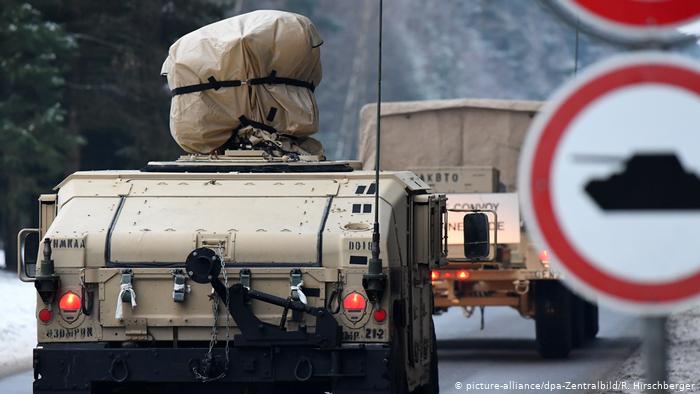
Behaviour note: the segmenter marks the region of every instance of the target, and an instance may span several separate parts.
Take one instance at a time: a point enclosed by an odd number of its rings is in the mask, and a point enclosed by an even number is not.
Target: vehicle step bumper
[[[105,343],[87,344],[44,344],[34,349],[34,393],[79,392],[102,392],[111,387],[162,386],[169,383],[181,388],[185,386],[194,393],[199,386],[211,389],[213,385],[246,385],[287,384],[325,387],[334,392],[390,392],[390,378],[388,369],[390,352],[388,345],[371,344],[344,345],[337,349],[323,349],[304,347],[230,347],[229,352],[229,364],[225,374],[215,382],[203,383],[196,376],[194,369],[203,371],[203,360],[207,352],[206,347],[150,347],[118,348],[108,347]],[[225,349],[216,347],[213,351],[212,376],[220,376],[225,364]]]

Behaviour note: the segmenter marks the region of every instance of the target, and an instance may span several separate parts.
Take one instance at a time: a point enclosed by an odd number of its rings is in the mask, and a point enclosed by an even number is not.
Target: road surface
[[[639,344],[640,319],[601,308],[600,313],[600,330],[598,338],[582,348],[574,350],[567,360],[542,360],[536,353],[534,321],[520,318],[516,311],[506,307],[494,307],[485,309],[485,330],[481,332],[478,309],[470,319],[465,319],[460,309],[452,308],[448,313],[435,318],[438,343],[440,382],[440,393],[472,392],[481,394],[492,393],[506,393],[508,390],[466,390],[469,384],[488,383],[534,383],[547,382],[563,384],[568,381],[579,383],[593,383],[611,372],[630,356]],[[565,390],[546,391],[555,393],[560,392],[571,393],[577,391]],[[455,388],[461,384],[461,391]]]
[[[543,382],[562,383],[568,381],[583,383],[591,383],[611,372],[629,356],[639,343],[639,320],[633,317],[601,309],[601,327],[599,338],[584,348],[575,350],[567,361],[543,360],[536,355],[534,336],[534,322],[520,318],[516,312],[508,308],[487,308],[485,318],[485,331],[480,331],[478,310],[469,320],[464,318],[460,309],[455,308],[435,319],[438,341],[440,380],[440,393],[467,392],[466,385],[477,383],[530,383]],[[0,380],[0,394],[31,394],[32,373],[27,371]],[[471,390],[476,393],[504,393],[508,391],[480,390]],[[454,387],[458,381],[463,386],[460,391]],[[576,391],[567,390],[561,392],[572,393]]]
[[[26,371],[21,373],[0,379],[0,393],[7,394],[32,394],[32,385],[33,375],[31,371]]]

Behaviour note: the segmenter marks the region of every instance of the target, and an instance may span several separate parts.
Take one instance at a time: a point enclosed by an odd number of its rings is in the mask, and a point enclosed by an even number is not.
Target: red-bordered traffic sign
[[[589,27],[606,35],[630,41],[664,41],[675,40],[682,36],[677,29],[700,18],[700,0],[550,0],[572,19],[579,20]]]
[[[518,186],[526,225],[536,242],[548,250],[553,258],[554,268],[563,271],[566,282],[589,298],[599,298],[626,309],[648,314],[663,314],[672,309],[679,309],[696,300],[700,294],[700,158],[700,66],[684,58],[653,52],[641,52],[637,54],[618,56],[594,66],[560,89],[537,117],[527,135],[520,158]]]

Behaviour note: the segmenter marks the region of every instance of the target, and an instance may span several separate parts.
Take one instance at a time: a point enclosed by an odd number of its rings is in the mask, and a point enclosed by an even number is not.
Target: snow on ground
[[[669,378],[669,383],[680,384],[695,384],[695,389],[690,392],[700,392],[700,353],[700,306],[685,312],[671,315],[668,321],[667,328],[669,344],[669,358],[668,362]],[[634,382],[645,382],[645,368],[643,350],[641,346],[636,352],[605,380],[627,382],[628,390],[604,391],[608,393],[641,393],[633,388]]]
[[[21,282],[17,277],[16,273],[0,270],[0,296],[2,300],[0,304],[0,377],[31,367],[32,351],[36,344],[36,320],[35,316],[36,298],[36,292],[32,284]]]

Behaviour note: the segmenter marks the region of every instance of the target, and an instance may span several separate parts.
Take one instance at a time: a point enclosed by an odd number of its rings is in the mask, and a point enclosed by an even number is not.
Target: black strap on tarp
[[[183,94],[197,92],[211,89],[216,90],[220,89],[222,87],[237,87],[242,85],[242,82],[239,80],[221,81],[216,80],[213,76],[208,79],[209,82],[205,83],[198,84],[185,86],[172,89],[171,93],[173,96]]]
[[[241,127],[251,126],[255,128],[259,129],[272,133],[278,133],[278,130],[273,127],[260,122],[254,121],[249,119],[243,115],[239,116],[239,121],[241,125]]]
[[[183,94],[198,92],[211,89],[217,90],[223,87],[237,87],[241,86],[245,83],[240,80],[227,80],[219,81],[212,76],[208,78],[208,82],[204,83],[179,87],[171,90],[172,96]],[[276,72],[274,69],[268,77],[257,78],[251,79],[245,82],[247,85],[282,84],[306,88],[313,92],[315,90],[315,86],[311,83],[305,81],[289,78],[281,77],[277,77]]]
[[[248,84],[252,85],[271,84],[282,84],[301,87],[307,88],[313,92],[315,90],[315,86],[311,83],[304,81],[290,78],[280,77],[276,77],[276,71],[273,70],[269,77],[257,78],[249,80]]]

